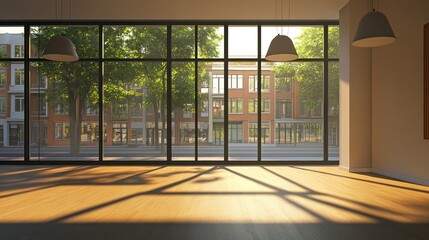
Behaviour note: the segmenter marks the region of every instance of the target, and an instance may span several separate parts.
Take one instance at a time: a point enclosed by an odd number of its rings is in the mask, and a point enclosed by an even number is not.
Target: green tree
[[[96,62],[74,62],[70,63],[50,62],[46,61],[33,64],[39,71],[42,76],[48,77],[50,85],[47,94],[47,100],[50,102],[51,106],[55,106],[65,99],[68,103],[68,107],[70,143],[70,152],[73,156],[80,154],[81,133],[82,129],[81,126],[86,104],[89,102],[98,102],[98,84],[99,79],[98,72],[98,66]],[[54,27],[45,26],[41,27],[32,28],[31,37],[32,47],[37,50],[34,54],[40,56],[49,39],[54,36],[60,34],[64,34],[69,37],[75,43],[76,49],[81,58],[93,58],[98,56],[98,29],[94,27]]]
[[[120,66],[116,71],[108,72],[116,76],[109,78],[114,82],[106,81],[106,84],[111,84],[121,88],[129,83],[140,88],[144,89],[143,105],[152,109],[155,114],[155,139],[159,139],[159,122],[161,122],[161,148],[165,143],[166,126],[167,82],[167,66],[166,61],[154,62],[134,63],[134,67],[129,67],[129,71],[133,72],[132,77],[119,84],[117,79],[123,79]],[[106,46],[106,56],[113,57],[118,57],[125,56],[131,58],[156,58],[166,59],[167,51],[167,27],[152,26],[154,27],[111,27],[105,32]],[[183,62],[174,62],[172,68],[172,109],[176,117],[184,111],[189,111],[194,112],[195,87],[194,64]],[[172,54],[173,58],[193,58],[195,53],[195,31],[194,27],[186,26],[178,26],[172,28]],[[199,57],[208,57],[215,56],[219,53],[217,47],[221,38],[214,27],[199,27],[198,50]],[[200,74],[204,74],[204,68],[200,64],[199,69]],[[139,93],[134,92],[130,94],[138,95]],[[158,140],[154,144],[159,145]],[[114,93],[109,95],[116,96]]]
[[[142,98],[142,104],[153,109],[155,116],[155,139],[159,139],[158,132],[158,123],[162,121],[161,147],[164,143],[166,130],[167,70],[166,58],[167,54],[167,30],[166,26],[122,27],[104,27],[105,58],[128,58],[132,59],[149,58],[165,59],[165,61],[141,62],[132,61],[128,62],[105,62],[105,79],[103,87],[104,94],[103,103],[108,108],[120,102],[135,104],[136,97]],[[66,100],[68,104],[68,111],[70,131],[70,153],[77,156],[80,152],[81,134],[81,126],[84,113],[88,104],[95,105],[99,102],[98,95],[99,68],[96,59],[99,55],[98,37],[98,27],[60,27],[42,26],[32,28],[31,37],[32,48],[37,50],[32,55],[40,56],[49,39],[58,34],[64,34],[71,38],[81,59],[89,59],[94,58],[95,61],[81,61],[70,63],[64,63],[44,61],[31,65],[39,70],[40,75],[48,77],[50,84],[47,94],[48,100],[51,106],[55,106]],[[195,97],[195,88],[193,64],[187,64],[177,63],[172,72],[172,92],[173,96],[172,109],[177,112],[186,110]],[[173,43],[172,52],[177,58],[189,58],[194,57],[195,48],[194,27],[175,27],[172,34]],[[217,53],[219,37],[216,28],[203,26],[200,30],[199,42],[199,53],[201,57],[213,55]],[[137,91],[129,86],[137,86],[144,91]]]
[[[297,80],[299,87],[299,100],[305,103],[310,110],[323,105],[323,72],[324,70],[322,62],[289,62],[277,65],[272,68],[276,76],[276,86],[278,87],[290,81]],[[300,35],[295,41],[295,45],[300,58],[323,58],[324,48],[323,39],[323,27],[303,27]],[[328,100],[329,104],[329,109],[338,109],[338,64],[335,62],[329,64],[328,80],[329,88]],[[329,48],[328,54],[329,58],[338,58],[338,51],[339,34],[338,27],[329,27],[328,32],[329,40],[328,44]]]

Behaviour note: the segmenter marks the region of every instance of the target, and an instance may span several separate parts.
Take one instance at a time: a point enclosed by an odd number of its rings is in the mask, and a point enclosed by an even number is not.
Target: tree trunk
[[[69,128],[70,136],[70,152],[71,156],[78,156],[80,153],[81,134],[82,112],[82,104],[80,99],[78,95],[74,94],[70,94],[69,97],[69,122],[70,130]]]
[[[159,132],[158,134],[159,129],[158,124],[159,120],[158,111],[158,106],[155,102],[153,105],[154,117],[154,124],[155,122],[154,131],[154,136],[153,134],[154,139],[154,143],[157,149],[159,149]]]

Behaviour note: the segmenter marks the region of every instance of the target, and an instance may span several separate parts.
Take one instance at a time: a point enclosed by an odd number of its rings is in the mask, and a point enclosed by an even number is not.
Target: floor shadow
[[[366,208],[372,207],[382,213],[395,213],[390,210],[315,190],[266,167],[258,168],[302,189],[304,191],[293,191],[287,188],[279,187],[274,181],[267,181],[263,178],[246,175],[240,168],[217,166],[199,169],[184,170],[179,168],[169,172],[160,171],[168,167],[160,166],[134,173],[125,177],[107,182],[97,181],[105,178],[123,176],[122,174],[108,172],[104,174],[95,175],[94,179],[63,179],[37,183],[34,190],[25,190],[9,195],[13,196],[60,185],[113,185],[146,184],[154,179],[167,178],[176,175],[173,181],[149,190],[135,192],[60,216],[43,223],[0,223],[0,239],[168,239],[292,239],[425,239],[429,234],[429,224],[402,224],[380,216],[369,211],[359,210],[324,200],[317,197],[328,197],[362,206]],[[318,221],[314,224],[298,223],[290,224],[260,223],[202,223],[198,222],[184,223],[97,223],[77,224],[69,223],[73,218],[117,204],[137,197],[154,195],[165,196],[231,195],[264,195],[277,197],[312,216]],[[265,188],[257,191],[234,190],[181,192],[172,190],[173,188],[191,181],[200,184],[215,183],[223,178],[213,175],[217,171],[223,171],[234,176]],[[290,196],[298,196],[325,206],[366,217],[376,221],[371,224],[338,224],[328,219],[319,211],[311,209],[301,202],[289,199]],[[298,170],[308,171],[392,187],[413,191],[418,190],[410,188],[381,183],[375,181],[344,176],[300,167],[291,167]],[[85,171],[95,166],[87,168],[70,169],[62,172],[62,177],[75,174],[80,171]],[[25,178],[30,179],[34,177],[42,179],[51,175],[33,173],[29,172]],[[25,186],[25,181],[18,182],[15,189],[19,190]],[[58,173],[52,173],[54,177],[59,177]]]
[[[337,177],[350,179],[365,182],[381,185],[391,187],[398,188],[406,190],[414,191],[424,193],[429,193],[429,191],[428,191],[417,189],[401,186],[385,183],[369,180],[346,176],[341,175],[337,174],[320,171],[313,169],[306,168],[295,166],[288,166],[288,167],[304,171],[306,171],[323,174],[324,175],[328,175]],[[400,181],[402,180],[395,179],[372,173],[353,173],[372,177],[376,178],[385,179],[396,181]],[[410,183],[413,184],[415,183]]]
[[[326,223],[296,223],[292,224],[270,223],[208,223],[194,222],[182,223],[170,222],[162,223],[150,222],[148,223],[41,223],[0,223],[1,240],[8,240],[77,240],[99,240],[111,240],[115,239],[126,240],[206,240],[282,240],[286,239],[313,240],[385,240],[407,240],[428,239],[429,233],[429,224],[348,224]]]

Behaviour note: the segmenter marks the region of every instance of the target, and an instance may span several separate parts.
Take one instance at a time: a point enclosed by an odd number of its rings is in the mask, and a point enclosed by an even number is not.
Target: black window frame
[[[338,62],[339,58],[329,58],[328,53],[328,27],[340,25],[338,20],[233,20],[229,21],[221,20],[156,20],[152,21],[140,20],[57,20],[0,20],[0,27],[8,27],[15,26],[24,27],[24,58],[0,58],[1,62],[24,62],[24,161],[13,162],[0,160],[0,164],[16,164],[23,163],[52,164],[52,161],[30,161],[30,97],[29,70],[31,62],[46,61],[45,59],[30,57],[29,39],[31,26],[97,26],[99,31],[99,55],[95,58],[81,58],[80,61],[98,62],[99,66],[99,95],[102,99],[103,80],[104,72],[103,66],[106,62],[115,61],[166,61],[170,71],[168,77],[171,84],[171,63],[175,61],[194,62],[207,61],[224,63],[224,86],[228,86],[228,64],[232,62],[255,61],[258,65],[258,78],[262,78],[262,63],[266,61],[261,56],[261,27],[266,26],[277,26],[281,25],[298,26],[322,26],[324,30],[324,51],[323,58],[311,58],[305,59],[301,58],[295,61],[324,62],[324,99],[322,116],[323,120],[323,140],[323,161],[263,161],[264,164],[284,165],[289,164],[319,164],[338,165],[338,161],[328,161],[328,74],[328,62]],[[172,58],[170,51],[165,58],[123,58],[103,58],[103,26],[113,26],[111,25],[154,26],[167,26],[167,51],[171,49],[171,31],[173,26],[195,26],[196,30],[201,25],[224,26],[224,58],[200,58],[196,56],[192,58]],[[228,28],[232,26],[255,26],[258,30],[258,56],[250,58],[231,58],[228,54]],[[111,161],[103,161],[103,141],[99,141],[99,162],[76,160],[55,162],[55,164],[149,164],[175,164],[182,165],[197,163],[193,161],[183,161],[177,162],[171,161],[171,125],[172,121],[171,115],[167,121],[167,161],[123,161],[119,162]],[[261,101],[258,101],[258,161],[228,161],[228,144],[224,144],[225,148],[224,155],[224,163],[237,165],[248,164],[261,164]],[[104,126],[103,111],[103,104],[100,100],[99,107],[99,126]],[[224,130],[228,129],[228,114],[224,116]],[[228,102],[228,91],[224,92],[224,103]],[[259,81],[258,99],[262,99],[261,89]],[[167,105],[171,103],[171,94],[168,94]],[[103,131],[99,131],[100,139],[104,139]],[[224,131],[224,138],[228,140],[228,131]],[[198,162],[204,164],[214,164],[210,161]],[[228,113],[228,107],[226,103],[224,112]],[[196,44],[198,39],[198,34],[195,34]],[[167,107],[167,111],[171,112],[171,108]],[[171,88],[166,92],[171,93]]]

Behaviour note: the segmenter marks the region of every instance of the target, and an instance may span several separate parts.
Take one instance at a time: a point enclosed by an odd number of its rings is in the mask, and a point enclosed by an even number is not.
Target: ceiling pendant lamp
[[[356,33],[353,40],[352,45],[356,47],[375,47],[384,46],[396,42],[396,37],[386,16],[382,13],[373,8],[373,11],[369,12],[363,16],[359,23]]]
[[[52,37],[49,41],[43,53],[42,57],[49,60],[54,61],[65,62],[78,61],[79,59],[74,45],[72,41],[67,37],[63,35],[59,35]]]
[[[287,36],[282,34],[278,34],[271,42],[269,47],[265,58],[267,61],[278,62],[284,62],[296,60],[298,57],[295,47],[291,38]],[[289,1],[289,19],[290,17],[290,0]],[[283,7],[281,7],[281,14],[283,11]]]
[[[70,38],[69,38],[63,34],[57,35],[51,38],[48,42],[43,52],[42,57],[48,60],[62,62],[67,62],[78,61],[79,59],[74,45]],[[61,20],[62,18],[62,0],[61,1]],[[71,19],[71,0],[70,1],[70,16]]]

